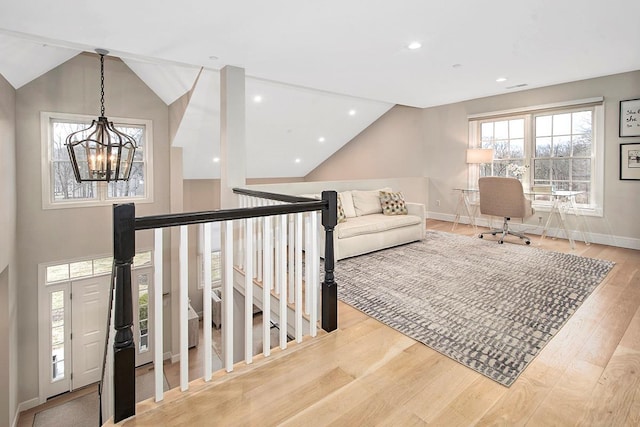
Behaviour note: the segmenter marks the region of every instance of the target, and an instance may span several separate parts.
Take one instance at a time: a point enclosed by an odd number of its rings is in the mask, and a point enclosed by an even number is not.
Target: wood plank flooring
[[[339,303],[339,330],[315,340],[306,342],[294,351],[276,352],[270,360],[258,360],[251,366],[242,368],[228,376],[218,376],[211,386],[200,381],[189,393],[179,394],[158,405],[148,402],[145,407],[150,409],[121,424],[128,426],[226,425],[349,426],[360,425],[415,426],[425,425],[450,426],[492,425],[563,426],[640,426],[640,251],[576,242],[576,250],[570,250],[567,240],[541,239],[534,235],[531,246],[611,260],[617,263],[607,277],[511,387],[504,387],[376,321],[343,303]],[[451,223],[427,220],[427,229],[451,231]],[[455,232],[459,234],[474,235],[472,227],[459,225]]]

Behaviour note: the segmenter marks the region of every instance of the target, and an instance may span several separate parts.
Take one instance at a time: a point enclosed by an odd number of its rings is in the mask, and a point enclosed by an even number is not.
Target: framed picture
[[[640,136],[640,98],[630,100],[620,101],[619,134],[620,137],[629,137]]]
[[[630,143],[620,144],[620,180],[640,180],[640,142],[638,143]]]

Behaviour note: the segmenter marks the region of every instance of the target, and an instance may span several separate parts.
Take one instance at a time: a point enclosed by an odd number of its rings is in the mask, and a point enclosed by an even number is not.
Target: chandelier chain
[[[101,69],[101,116],[103,117],[105,116],[104,97],[104,55],[100,53]]]

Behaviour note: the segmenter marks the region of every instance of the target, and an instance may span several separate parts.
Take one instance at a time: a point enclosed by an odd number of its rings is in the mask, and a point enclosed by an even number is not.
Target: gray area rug
[[[76,427],[94,427],[99,425],[99,414],[98,410],[99,406],[97,391],[69,401],[61,405],[44,410],[35,414],[33,425],[35,427],[57,427],[61,426]]]
[[[339,299],[408,336],[506,386],[510,386],[533,359],[611,270],[613,262],[548,251],[526,246],[506,244],[436,231],[427,231],[426,240],[336,262],[335,272]]]

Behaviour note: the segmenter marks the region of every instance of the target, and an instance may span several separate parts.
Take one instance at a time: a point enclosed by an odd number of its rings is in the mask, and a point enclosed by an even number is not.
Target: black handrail
[[[114,236],[114,262],[116,277],[115,284],[116,294],[114,313],[114,326],[116,330],[114,341],[114,423],[118,422],[135,415],[135,350],[133,332],[133,304],[131,292],[131,266],[135,250],[135,231],[230,220],[317,211],[322,210],[322,224],[325,229],[325,276],[322,285],[322,329],[329,332],[337,329],[337,285],[334,279],[334,263],[333,230],[337,223],[337,193],[333,191],[322,191],[322,200],[235,188],[233,193],[285,202],[285,204],[246,208],[159,215],[136,218],[134,204],[114,205],[113,212]]]

